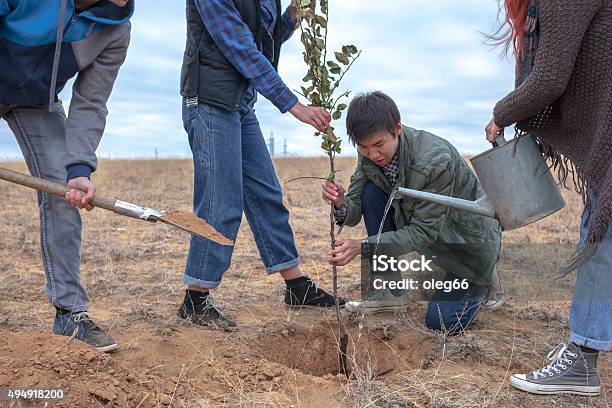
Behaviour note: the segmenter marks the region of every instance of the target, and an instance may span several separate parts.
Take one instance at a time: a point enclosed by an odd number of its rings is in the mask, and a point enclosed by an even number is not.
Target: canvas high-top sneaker
[[[583,352],[576,344],[570,343],[565,345],[560,345],[548,354],[550,364],[541,369],[528,374],[515,374],[510,377],[510,384],[521,390],[536,394],[560,394],[565,393],[589,396],[597,396],[600,392],[600,378],[598,374],[596,365],[598,353],[591,353]]]

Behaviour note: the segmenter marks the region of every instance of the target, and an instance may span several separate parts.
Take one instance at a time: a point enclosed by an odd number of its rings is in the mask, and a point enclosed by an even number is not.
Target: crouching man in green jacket
[[[356,226],[363,217],[369,238],[340,240],[336,249],[329,254],[329,263],[341,266],[347,264],[361,253],[362,247],[376,246],[376,238],[390,193],[397,186],[471,200],[475,200],[484,195],[478,180],[463,158],[449,142],[430,133],[403,126],[398,108],[392,99],[380,91],[358,96],[351,101],[347,116],[347,132],[352,143],[358,147],[358,162],[347,193],[338,182],[327,182],[323,187],[322,199],[335,206],[336,220],[339,225]],[[444,281],[468,282],[470,287],[445,291],[439,288],[429,302],[425,320],[428,328],[452,334],[458,333],[471,323],[478,312],[495,275],[501,244],[501,228],[497,220],[397,195],[385,220],[379,243],[385,255],[396,257],[416,251],[446,272]],[[367,314],[390,310],[403,305],[404,300],[366,300],[359,302],[348,302],[345,306],[347,310],[362,310]]]

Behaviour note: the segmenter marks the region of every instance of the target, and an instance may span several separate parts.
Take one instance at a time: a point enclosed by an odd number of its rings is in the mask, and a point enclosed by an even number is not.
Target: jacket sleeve
[[[291,7],[294,6],[289,6],[282,15],[281,22],[281,35],[282,43],[286,42],[293,34],[296,28],[297,21],[292,18],[291,11]]]
[[[0,0],[0,17],[7,15],[10,11],[9,5],[8,4],[8,0]]]
[[[103,49],[90,64],[79,72],[73,86],[70,107],[66,123],[66,149],[68,153],[68,160],[66,166],[68,173],[68,179],[81,176],[88,177],[97,167],[97,160],[95,152],[98,146],[106,125],[107,109],[107,102],[110,96],[120,68],[125,59],[130,39],[129,31],[130,25],[119,26],[121,30],[127,30],[127,32],[120,35]]]
[[[496,104],[494,111],[494,119],[496,124],[502,127],[530,118],[547,107],[563,94],[569,82],[578,53],[585,33],[591,21],[601,5],[601,0],[540,0],[539,18],[541,30],[540,40],[532,72],[521,85]]]
[[[410,223],[402,228],[381,234],[380,243],[387,246],[385,253],[391,256],[398,256],[433,245],[437,241],[440,229],[444,222],[449,208],[440,205],[424,201],[418,201],[415,207]],[[434,165],[428,177],[428,181],[424,191],[448,196],[452,196],[454,188],[454,168],[452,158],[448,156]],[[376,243],[376,235],[367,239],[370,244]]]
[[[362,205],[361,198],[363,189],[368,180],[366,176],[361,169],[361,156],[360,156],[357,168],[352,176],[348,190],[345,197],[345,201],[347,204],[347,210],[343,225],[350,226],[356,226],[361,221],[362,215]]]

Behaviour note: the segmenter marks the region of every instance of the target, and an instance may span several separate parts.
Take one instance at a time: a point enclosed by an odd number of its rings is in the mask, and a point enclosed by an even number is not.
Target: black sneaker
[[[238,330],[237,324],[231,320],[224,317],[221,313],[212,303],[208,295],[206,299],[202,304],[195,304],[191,302],[184,301],[179,308],[178,312],[178,316],[182,319],[188,320],[195,324],[206,327],[221,329],[228,332],[232,332]]]
[[[300,309],[306,307],[329,308],[333,307],[335,303],[334,297],[323,290],[317,287],[315,283],[308,277],[302,277],[292,280],[286,281],[287,286],[285,292],[284,302],[288,307]],[[345,305],[347,301],[346,299],[339,297],[338,300],[341,307]]]
[[[100,327],[96,323],[91,314],[86,311],[71,313],[63,314],[57,313],[53,325],[53,332],[60,335],[71,336],[76,332],[75,337],[79,340],[84,342],[94,347],[101,352],[109,352],[117,350],[118,346],[112,337],[104,333]]]

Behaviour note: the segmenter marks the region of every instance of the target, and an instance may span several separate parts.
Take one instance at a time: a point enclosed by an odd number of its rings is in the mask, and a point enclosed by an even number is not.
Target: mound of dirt
[[[31,389],[62,389],[65,394],[64,399],[52,405],[59,407],[91,406],[108,404],[122,406],[136,406],[143,401],[141,407],[158,406],[157,401],[168,400],[169,396],[151,394],[146,385],[147,379],[134,375],[110,356],[96,351],[79,342],[64,336],[59,336],[46,332],[24,332],[20,333],[0,332],[0,387]]]

